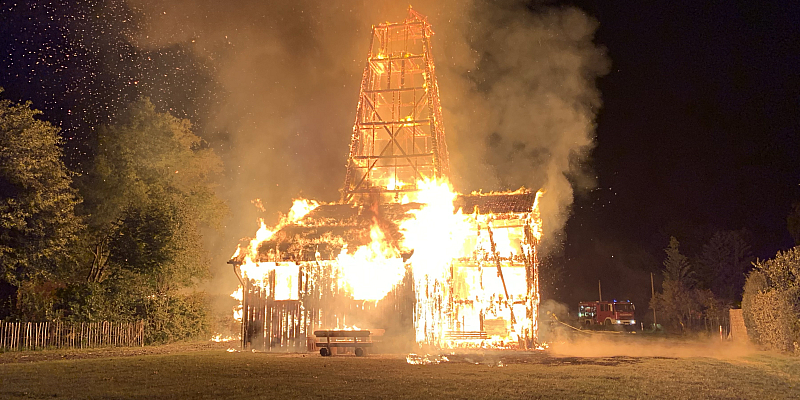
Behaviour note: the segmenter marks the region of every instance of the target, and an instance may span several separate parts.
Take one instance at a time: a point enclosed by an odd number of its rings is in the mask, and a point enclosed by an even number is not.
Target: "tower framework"
[[[440,179],[449,177],[449,162],[434,64],[431,49],[432,28],[425,17],[409,8],[408,17],[401,23],[385,23],[373,27],[367,63],[363,74],[342,199],[343,203],[355,203],[363,196],[378,194],[385,200],[399,197],[402,193],[417,191],[417,182],[426,179]]]

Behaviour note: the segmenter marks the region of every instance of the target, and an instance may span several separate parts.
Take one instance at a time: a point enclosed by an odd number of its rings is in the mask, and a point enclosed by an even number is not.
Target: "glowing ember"
[[[439,364],[443,362],[449,362],[449,360],[446,356],[440,355],[434,355],[426,354],[421,356],[413,353],[410,353],[406,358],[408,364],[417,365],[424,365]]]
[[[223,342],[227,342],[235,340],[238,340],[238,338],[234,338],[233,336],[229,336],[223,337],[222,335],[218,334],[213,337],[209,340],[218,343]]]

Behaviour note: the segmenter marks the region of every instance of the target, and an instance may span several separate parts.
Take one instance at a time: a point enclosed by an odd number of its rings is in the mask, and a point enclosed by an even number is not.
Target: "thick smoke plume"
[[[280,1],[233,0],[226,2],[207,0],[127,0],[144,27],[133,39],[138,47],[149,50],[185,45],[211,66],[224,93],[213,93],[217,100],[201,119],[202,134],[222,155],[228,168],[222,195],[234,211],[224,239],[217,244],[220,265],[232,253],[239,238],[253,235],[259,216],[274,220],[278,212],[288,210],[292,198],[302,195],[324,201],[337,201],[344,177],[347,152],[372,25],[385,21],[400,21],[406,17],[407,3],[384,0],[369,1],[355,0],[328,1],[312,0]],[[522,186],[547,190],[542,207],[546,238],[555,236],[567,219],[575,188],[592,186],[593,174],[583,172],[593,144],[595,117],[601,102],[594,80],[605,73],[609,65],[603,50],[592,42],[597,23],[578,9],[535,6],[517,1],[479,1],[431,0],[414,2],[413,7],[428,18],[434,28],[433,52],[436,64],[454,184],[462,192],[516,189]],[[250,202],[259,197],[269,213],[262,215]]]

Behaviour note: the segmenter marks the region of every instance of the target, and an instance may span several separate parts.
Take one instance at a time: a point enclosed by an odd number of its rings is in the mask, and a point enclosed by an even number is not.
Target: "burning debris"
[[[448,357],[443,355],[433,355],[427,354],[423,355],[419,355],[412,353],[406,357],[407,364],[418,365],[432,365],[439,364],[445,362],[449,362]]]
[[[209,340],[217,343],[228,342],[235,340],[235,338],[231,336],[227,336],[223,337],[222,335],[218,334],[214,336]]]
[[[420,347],[447,348],[536,348],[539,296],[537,250],[542,230],[538,204],[541,194],[522,189],[515,192],[461,195],[453,191],[448,182],[449,165],[430,41],[433,31],[425,18],[409,8],[409,16],[403,23],[386,23],[373,27],[372,42],[364,74],[341,203],[327,204],[297,199],[288,215],[272,230],[262,224],[254,239],[239,247],[230,261],[243,286],[232,295],[242,301],[237,316],[242,322],[242,347],[298,349],[313,345],[311,332],[348,328],[356,324],[384,330],[386,337],[409,337]]]

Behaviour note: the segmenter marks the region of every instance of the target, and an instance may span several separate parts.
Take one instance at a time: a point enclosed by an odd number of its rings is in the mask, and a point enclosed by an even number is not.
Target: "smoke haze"
[[[226,174],[220,195],[229,202],[232,212],[224,238],[211,246],[215,263],[224,264],[240,238],[254,235],[259,217],[274,223],[279,212],[288,210],[292,198],[303,196],[325,201],[337,201],[342,183],[372,24],[403,21],[409,4],[384,0],[372,1],[346,0],[331,2],[315,0],[279,1],[232,0],[224,3],[210,0],[128,0],[128,4],[144,27],[132,39],[139,48],[151,50],[185,45],[209,65],[223,93],[214,93],[215,100],[200,118],[201,134],[225,160]],[[427,16],[434,29],[433,52],[437,70],[454,186],[461,192],[517,189],[521,186],[547,190],[541,205],[546,239],[563,229],[573,199],[573,189],[592,187],[595,175],[586,172],[586,161],[594,145],[594,123],[601,101],[594,81],[608,71],[609,63],[603,50],[592,42],[597,23],[578,9],[525,5],[518,1],[480,1],[431,0],[413,2],[414,9]],[[226,268],[218,278],[234,284],[234,277]],[[251,201],[260,198],[267,213],[252,206]]]
[[[633,338],[628,335],[618,335],[599,333],[589,333],[569,341],[564,341],[550,344],[549,353],[559,357],[616,357],[620,356],[635,357],[673,357],[677,358],[696,357],[707,357],[721,359],[730,359],[744,357],[755,353],[759,350],[748,342],[722,341],[718,338],[687,340],[681,341],[674,338],[655,339],[651,338]],[[625,337],[614,338],[609,336],[623,336]]]

